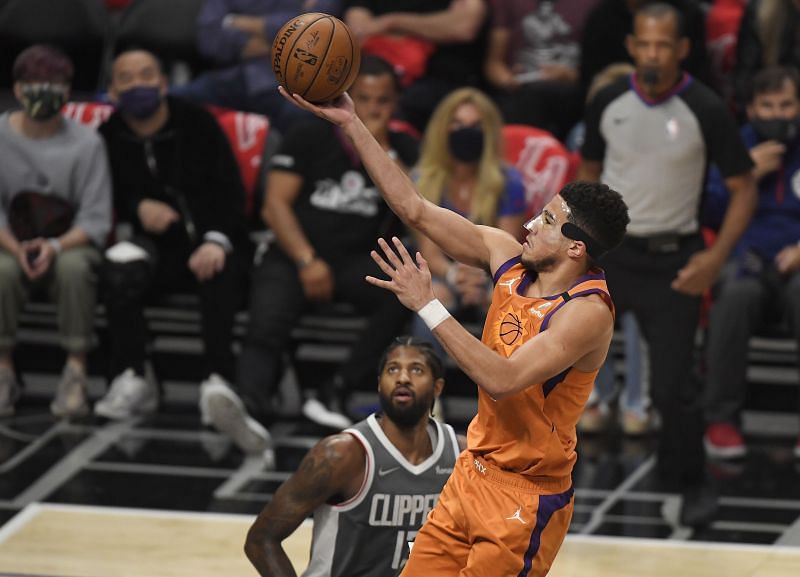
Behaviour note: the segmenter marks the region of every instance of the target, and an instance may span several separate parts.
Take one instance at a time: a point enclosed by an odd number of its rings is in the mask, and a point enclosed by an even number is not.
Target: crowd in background
[[[367,127],[429,199],[478,223],[501,228],[524,240],[523,222],[544,203],[533,179],[508,162],[504,127],[515,123],[536,128],[568,149],[572,175],[605,181],[623,194],[632,211],[629,239],[607,262],[612,292],[623,303],[618,321],[627,343],[625,380],[618,388],[613,370],[606,366],[580,427],[590,433],[610,427],[617,396],[622,427],[627,434],[647,434],[662,425],[664,451],[686,450],[686,439],[696,427],[710,455],[735,458],[747,451],[739,422],[744,402],[747,339],[765,323],[779,323],[800,338],[800,94],[799,2],[792,0],[665,0],[678,16],[640,0],[206,0],[197,6],[195,59],[190,71],[146,40],[115,43],[106,62],[92,98],[115,107],[97,131],[58,114],[86,62],[70,47],[32,46],[16,55],[7,80],[17,105],[0,116],[0,417],[12,414],[20,390],[12,358],[19,313],[32,292],[43,292],[57,302],[60,337],[68,358],[51,409],[60,418],[89,414],[85,354],[93,347],[95,302],[104,303],[109,323],[109,391],[93,405],[95,414],[114,419],[156,411],[161,394],[145,375],[147,332],[143,309],[154,297],[179,290],[199,293],[206,366],[199,407],[204,421],[231,436],[245,453],[270,452],[267,428],[292,324],[309,307],[332,301],[347,301],[370,320],[363,341],[328,381],[307,386],[303,414],[337,430],[350,425],[345,396],[368,379],[383,348],[414,321],[392,296],[362,282],[375,268],[368,254],[378,236],[401,232],[349,144],[336,129],[299,110],[279,96],[268,53],[276,31],[294,15],[314,11],[340,16],[363,46],[362,71],[349,93]],[[414,239],[430,264],[437,296],[452,311],[481,320],[493,283],[486,271],[455,264],[422,236]],[[264,176],[248,191],[228,139],[212,113],[221,107],[265,116],[270,124]],[[702,294],[713,295],[708,333],[708,380],[696,378],[692,361]],[[249,308],[250,327],[238,359],[231,350],[234,314]],[[144,1],[105,0],[118,21]],[[253,244],[249,233],[267,227],[272,235]],[[17,4],[11,0],[0,4],[0,21]],[[417,322],[412,332],[435,341]]]

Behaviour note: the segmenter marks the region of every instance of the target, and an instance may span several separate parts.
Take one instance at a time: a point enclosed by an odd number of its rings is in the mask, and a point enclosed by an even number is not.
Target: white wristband
[[[433,299],[419,310],[417,313],[431,331],[444,321],[451,316],[447,310],[438,299]]]

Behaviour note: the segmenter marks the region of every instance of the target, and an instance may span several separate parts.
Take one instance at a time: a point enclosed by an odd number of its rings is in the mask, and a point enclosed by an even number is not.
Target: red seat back
[[[538,214],[546,203],[572,178],[574,169],[570,152],[550,133],[541,129],[525,125],[508,125],[503,127],[506,161],[513,165],[521,172],[526,192],[526,198],[529,214]]]

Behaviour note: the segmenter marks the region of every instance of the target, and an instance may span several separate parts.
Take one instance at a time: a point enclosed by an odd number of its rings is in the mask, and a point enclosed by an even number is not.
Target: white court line
[[[627,478],[599,504],[592,514],[590,520],[581,530],[581,534],[590,534],[602,524],[605,514],[632,487],[651,470],[655,465],[656,459],[654,455],[646,460]]]
[[[0,528],[0,545],[18,531],[40,512],[42,506],[38,503],[32,503],[24,508]]]

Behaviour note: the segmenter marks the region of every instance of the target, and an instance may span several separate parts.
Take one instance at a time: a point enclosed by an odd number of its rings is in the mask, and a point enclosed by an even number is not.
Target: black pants
[[[619,316],[629,310],[633,312],[648,344],[651,364],[651,393],[654,404],[661,416],[662,425],[658,441],[658,467],[663,480],[681,487],[701,482],[704,474],[703,421],[701,388],[694,374],[695,337],[699,321],[700,299],[674,291],[670,285],[691,255],[703,249],[703,241],[699,236],[683,237],[677,250],[667,254],[649,253],[644,242],[629,238],[602,259],[600,264],[605,269],[611,295]]]
[[[239,362],[238,382],[241,395],[251,413],[261,416],[268,412],[280,377],[282,355],[288,344],[292,330],[301,314],[314,306],[305,297],[295,264],[274,247],[253,270],[250,297],[250,327]],[[360,313],[369,315],[369,325],[352,348],[350,358],[338,369],[337,374],[347,389],[373,383],[377,386],[377,364],[383,351],[392,339],[403,332],[411,314],[391,292],[369,285],[364,279],[365,275],[384,276],[366,252],[364,255],[345,255],[340,261],[328,263],[334,271],[334,300],[353,304]]]
[[[109,336],[111,343],[111,375],[114,376],[131,367],[139,374],[143,374],[147,341],[147,328],[144,312],[144,305],[170,292],[196,292],[200,298],[201,334],[204,346],[203,364],[205,377],[214,372],[229,380],[233,378],[234,358],[231,348],[234,317],[242,302],[242,265],[235,254],[228,254],[223,270],[205,283],[197,281],[187,264],[193,249],[188,243],[155,243],[145,238],[137,238],[133,242],[146,250],[150,256],[149,260],[126,263],[115,263],[105,260],[103,266],[104,299],[107,311]]]

